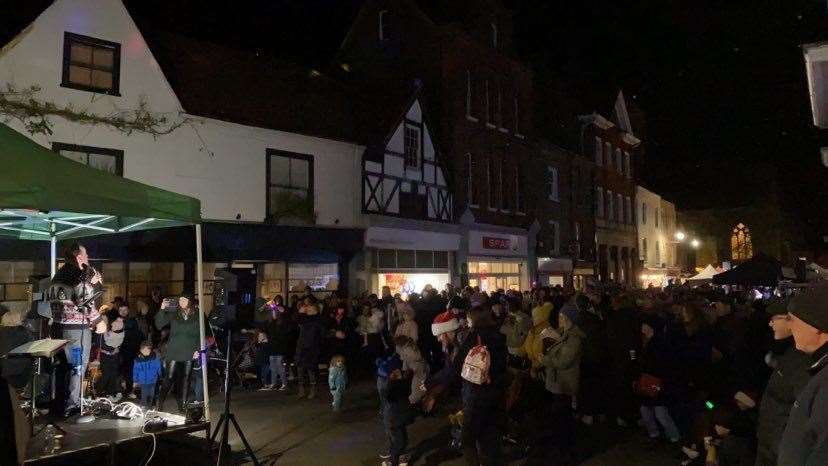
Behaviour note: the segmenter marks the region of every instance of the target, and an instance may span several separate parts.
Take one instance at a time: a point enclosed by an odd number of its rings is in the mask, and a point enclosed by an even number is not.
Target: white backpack
[[[490,380],[490,355],[486,346],[482,344],[479,334],[477,340],[477,345],[470,350],[465,359],[461,372],[461,377],[467,381],[479,385],[489,384]]]

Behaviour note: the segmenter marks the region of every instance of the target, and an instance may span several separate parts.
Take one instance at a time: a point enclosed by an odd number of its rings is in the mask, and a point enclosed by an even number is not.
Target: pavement
[[[345,398],[343,413],[335,414],[331,411],[329,393],[323,390],[315,400],[297,400],[293,386],[287,392],[269,391],[239,391],[233,393],[232,409],[261,464],[267,465],[314,466],[374,466],[379,464],[378,455],[385,447],[385,439],[379,417],[379,408],[374,384],[366,380],[349,388]],[[663,466],[678,465],[680,460],[674,448],[666,445],[649,443],[639,429],[621,429],[604,423],[588,427],[578,423],[576,455],[582,466]],[[418,419],[409,428],[409,445],[413,450],[414,461],[410,464],[456,466],[464,465],[462,456],[448,448],[450,437],[446,416],[450,410],[445,406],[433,416]],[[556,465],[553,450],[536,452],[528,458],[518,450],[505,450],[510,465]],[[238,437],[231,429],[230,442],[237,464],[250,464],[240,453],[243,447]],[[213,420],[218,419],[222,406],[221,400],[213,398]]]

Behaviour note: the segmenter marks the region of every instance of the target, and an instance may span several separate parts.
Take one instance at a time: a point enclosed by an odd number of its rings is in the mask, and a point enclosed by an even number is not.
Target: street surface
[[[344,403],[345,409],[338,417],[329,408],[329,394],[324,390],[316,400],[297,400],[292,391],[234,392],[233,409],[247,437],[261,462],[267,465],[314,466],[319,465],[366,466],[379,464],[378,455],[385,444],[374,386],[366,381],[350,388]],[[637,430],[623,431],[602,425],[589,427],[579,426],[577,453],[584,466],[655,466],[678,465],[681,459],[668,447],[663,445],[650,446],[641,432]],[[463,465],[462,457],[447,448],[449,437],[446,408],[434,416],[419,419],[409,427],[409,444],[414,450],[414,464],[456,466]],[[509,465],[555,465],[554,457],[511,460]],[[242,450],[241,442],[233,434],[230,442],[235,452]],[[221,411],[219,400],[214,399],[214,420]]]

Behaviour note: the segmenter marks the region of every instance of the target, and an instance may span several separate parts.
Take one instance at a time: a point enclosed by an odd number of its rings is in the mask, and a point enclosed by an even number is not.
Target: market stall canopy
[[[757,254],[751,259],[730,270],[715,275],[712,280],[713,284],[724,285],[761,286],[776,286],[782,278],[782,268],[780,263],[775,258],[762,254]]]
[[[33,240],[50,240],[53,236],[61,240],[75,237],[197,223],[201,222],[199,200],[110,174],[60,156],[38,144],[0,122],[0,165],[6,168],[0,171],[0,235]]]
[[[688,281],[693,282],[699,282],[699,283],[707,281],[708,283],[716,274],[720,273],[709,263],[702,271],[695,275],[689,278]]]

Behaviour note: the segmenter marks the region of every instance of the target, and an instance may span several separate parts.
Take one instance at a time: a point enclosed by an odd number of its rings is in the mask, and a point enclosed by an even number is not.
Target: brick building
[[[593,154],[595,166],[595,211],[597,266],[598,279],[603,282],[615,282],[635,286],[639,266],[635,217],[635,205],[636,184],[633,164],[642,142],[633,134],[624,94],[619,91],[613,107],[579,117],[583,126],[581,131],[583,154]]]
[[[336,66],[343,79],[367,93],[412,86],[418,87],[435,122],[434,135],[444,154],[454,196],[454,218],[459,221],[462,239],[455,263],[462,280],[489,289],[514,287],[527,288],[536,277],[538,246],[548,256],[555,253],[555,247],[569,241],[566,213],[563,165],[553,155],[545,162],[543,152],[532,143],[532,72],[515,58],[511,48],[511,13],[494,0],[421,1],[411,0],[369,0],[362,7],[341,46],[336,59]],[[544,176],[537,176],[539,166]]]

